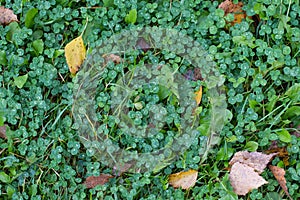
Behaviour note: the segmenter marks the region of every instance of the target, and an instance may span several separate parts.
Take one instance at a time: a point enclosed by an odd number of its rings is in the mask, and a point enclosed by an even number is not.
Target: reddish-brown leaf
[[[0,137],[6,139],[6,125],[2,126],[0,126]]]
[[[288,197],[291,199],[290,195],[288,191],[288,189],[286,185],[286,180],[284,176],[285,174],[285,170],[279,167],[275,166],[269,165],[269,169],[270,169],[280,185]]]
[[[226,0],[220,4],[219,7],[220,8],[224,10],[225,14],[225,16],[230,13],[234,14],[234,21],[230,23],[233,25],[237,23],[240,23],[242,20],[243,19],[247,17],[246,12],[242,10],[243,4],[242,2],[237,2],[239,3],[235,4],[230,0]]]
[[[289,164],[289,155],[286,147],[271,147],[270,149],[265,152],[268,153],[278,153],[277,156],[283,159],[283,162],[285,166],[288,166]]]
[[[194,170],[189,170],[185,172],[180,172],[173,174],[172,173],[169,177],[169,181],[170,185],[171,185],[175,188],[179,188],[180,187],[183,189],[189,189],[189,188],[194,186],[196,182],[198,174],[198,171]]]
[[[2,6],[0,8],[0,24],[3,25],[7,25],[14,21],[18,22],[17,16],[13,13],[13,11]]]
[[[93,176],[87,177],[87,178],[84,183],[85,184],[87,188],[93,188],[98,185],[103,185],[108,182],[110,178],[113,178],[113,176],[108,174],[102,174],[99,176]]]
[[[146,52],[152,48],[150,44],[143,38],[142,37],[138,39],[136,47],[139,49],[144,50],[142,51]]]

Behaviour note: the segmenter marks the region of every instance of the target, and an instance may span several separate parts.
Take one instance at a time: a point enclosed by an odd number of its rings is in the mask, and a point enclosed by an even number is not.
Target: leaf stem
[[[86,17],[86,22],[83,30],[80,35],[82,38],[82,36],[85,31],[87,27],[88,21],[88,17]]]

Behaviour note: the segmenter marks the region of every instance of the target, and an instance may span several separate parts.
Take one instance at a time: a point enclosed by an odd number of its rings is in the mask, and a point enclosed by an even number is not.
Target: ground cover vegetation
[[[13,12],[1,10],[11,17],[0,18],[0,160],[0,199],[149,199],[299,199],[300,163],[300,122],[299,118],[300,108],[300,30],[299,17],[300,9],[299,0],[247,0],[240,2],[234,0],[228,8],[229,1],[219,1],[185,0],[158,1],[116,0],[59,0],[55,1],[1,0],[1,5]],[[133,173],[125,169],[117,173],[115,169],[105,165],[95,156],[96,152],[84,147],[78,134],[80,124],[76,123],[72,111],[74,100],[74,88],[78,87],[77,78],[85,64],[78,69],[70,68],[65,56],[65,46],[80,35],[82,37],[87,57],[113,35],[122,31],[148,26],[174,29],[198,42],[208,54],[207,58],[217,66],[219,73],[224,79],[227,107],[225,124],[218,134],[217,141],[206,154],[201,153],[210,135],[208,130],[211,119],[211,103],[205,78],[201,77],[193,65],[172,51],[147,48],[147,42],[142,43],[143,49],[129,52],[122,58],[110,54],[105,70],[99,81],[95,103],[97,118],[100,124],[98,131],[108,136],[116,144],[123,148],[145,153],[159,149],[173,141],[180,125],[183,110],[179,108],[175,92],[155,84],[145,84],[137,89],[126,105],[128,111],[126,116],[117,117],[110,112],[113,102],[111,93],[118,78],[124,71],[129,72],[146,63],[154,63],[164,65],[185,75],[197,95],[195,114],[199,116],[196,138],[187,149],[170,162],[167,161],[153,171],[142,173]],[[273,159],[265,160],[265,166],[269,162],[272,166],[263,170],[259,173],[268,183],[246,192],[245,196],[238,195],[241,188],[233,188],[229,170],[240,166],[249,169],[239,161],[236,165],[230,159],[238,151],[261,152],[274,155]],[[146,138],[136,138],[134,129],[129,135],[117,130],[121,118],[137,125],[149,124],[149,113],[155,112],[157,102],[163,103],[166,108],[155,117],[166,125],[158,133]],[[179,49],[187,41],[178,41],[174,46]],[[281,169],[285,170],[285,182],[275,180],[283,177]],[[275,175],[274,171],[280,171],[280,175]],[[173,74],[166,69],[165,74]]]

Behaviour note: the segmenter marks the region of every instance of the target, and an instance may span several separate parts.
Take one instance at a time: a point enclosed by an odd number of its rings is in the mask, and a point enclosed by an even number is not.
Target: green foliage
[[[136,22],[137,18],[137,10],[136,9],[132,9],[132,11],[131,9],[127,15],[126,14],[125,21],[126,23],[131,24],[129,23],[134,24]]]
[[[114,5],[114,0],[103,0],[103,5],[106,7],[110,7]]]
[[[4,183],[10,183],[11,182],[11,178],[8,176],[10,175],[8,175],[4,172],[0,172],[0,181]]]
[[[34,8],[30,9],[26,14],[25,19],[25,25],[27,28],[31,28],[34,24],[34,18],[38,13],[38,9]]]
[[[7,60],[5,51],[1,50],[3,51],[0,51],[0,64],[4,66],[7,64]]]
[[[34,51],[36,54],[37,55],[42,54],[42,53],[44,49],[44,44],[42,40],[40,39],[33,41],[32,46],[34,50]]]
[[[287,143],[291,142],[291,137],[290,133],[286,130],[282,130],[277,132],[276,132],[278,136],[278,137],[282,142],[286,142]]]
[[[248,16],[252,16],[233,26],[225,22],[234,21],[233,13],[224,17],[224,11],[218,8],[219,1],[140,1],[98,0],[76,1],[60,0],[54,1],[6,1],[2,5],[13,10],[18,15],[20,22],[14,22],[7,26],[0,26],[0,126],[7,124],[6,139],[0,138],[0,196],[4,199],[238,199],[229,183],[228,171],[224,170],[233,154],[238,150],[263,151],[275,143],[279,146],[286,146],[289,153],[289,166],[285,166],[287,183],[291,196],[295,199],[299,199],[300,164],[299,115],[300,40],[299,17],[300,8],[298,1],[243,1],[245,10]],[[207,90],[206,81],[190,81],[195,91],[203,85],[203,97],[200,106],[195,111],[200,117],[197,136],[188,149],[171,162],[167,159],[161,163],[157,163],[156,173],[125,173],[106,184],[92,189],[86,189],[82,184],[88,176],[103,173],[113,173],[113,169],[106,166],[94,156],[98,153],[83,146],[77,132],[80,125],[75,123],[72,115],[73,93],[75,78],[71,77],[63,55],[66,42],[76,37],[82,32],[88,18],[88,25],[83,37],[91,52],[101,45],[113,35],[122,31],[138,27],[156,26],[176,29],[196,40],[207,53],[205,58],[200,57],[203,68],[207,67],[206,58],[216,63],[219,68],[219,73],[225,77],[224,84],[228,105],[228,122],[220,133],[218,144],[208,151],[208,156],[203,160],[204,149],[198,149],[208,142],[207,138],[211,116],[210,100]],[[98,129],[120,146],[133,151],[150,152],[172,143],[176,137],[183,111],[178,106],[179,99],[175,89],[168,89],[168,79],[162,84],[144,85],[132,92],[132,97],[125,106],[128,111],[126,115],[115,117],[109,114],[112,104],[111,93],[117,88],[112,86],[124,74],[129,73],[146,63],[165,65],[186,75],[194,67],[181,56],[157,48],[144,51],[127,52],[124,63],[117,64],[108,63],[99,83],[95,103],[98,121],[102,125]],[[118,131],[118,121],[123,120],[138,126],[146,124],[150,113],[154,115],[166,124],[162,131],[147,138],[135,138],[136,130],[128,129],[128,133]],[[172,188],[168,183],[168,175],[189,168],[197,169],[199,173],[196,185],[188,191]],[[272,174],[268,171],[263,175],[269,183],[247,195],[244,199],[280,199],[285,198]],[[189,41],[178,39],[176,44],[171,44],[178,50],[184,50]],[[280,157],[272,161],[274,165],[284,165]],[[155,105],[159,102],[166,106],[157,114],[160,110]],[[197,52],[191,51],[190,55],[197,57]],[[256,13],[261,21],[253,20]],[[160,38],[157,31],[152,38]],[[219,84],[217,79],[212,84]],[[141,160],[145,163],[149,160]]]
[[[14,78],[14,83],[18,88],[22,88],[26,82],[28,78],[28,74],[20,76]]]
[[[250,152],[254,152],[257,151],[258,147],[258,143],[253,141],[248,141],[250,142],[247,142],[244,148],[246,150]]]

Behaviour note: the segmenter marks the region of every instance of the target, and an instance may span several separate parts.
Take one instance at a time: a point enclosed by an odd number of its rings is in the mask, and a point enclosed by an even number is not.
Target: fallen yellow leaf
[[[195,93],[196,97],[195,95],[195,99],[198,106],[201,102],[202,96],[202,86],[200,86],[199,90],[196,92]]]
[[[196,182],[198,174],[198,171],[194,170],[190,170],[185,172],[180,172],[173,174],[172,173],[169,177],[169,184],[173,186],[175,188],[181,187],[183,189],[189,189],[189,188],[194,186]]]
[[[65,46],[65,55],[68,66],[71,73],[72,74],[76,74],[76,73],[83,62],[86,56],[86,50],[81,34],[80,36],[74,39]]]

